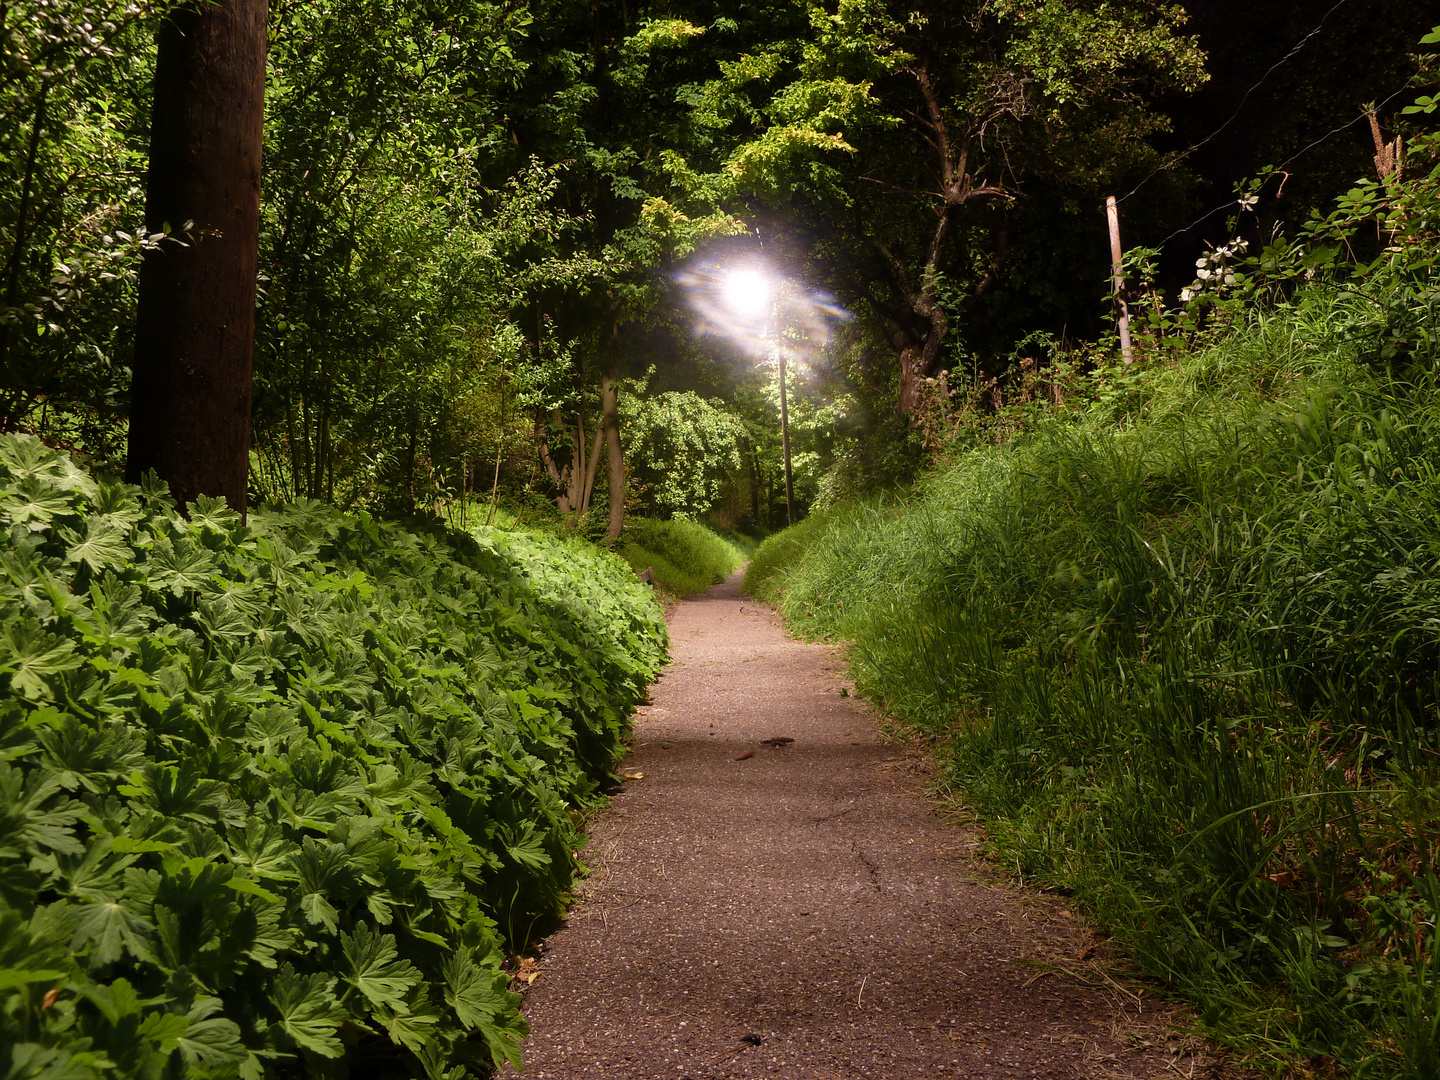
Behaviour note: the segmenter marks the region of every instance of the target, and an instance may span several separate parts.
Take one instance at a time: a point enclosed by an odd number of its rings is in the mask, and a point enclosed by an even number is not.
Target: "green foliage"
[[[951,460],[906,494],[848,503],[765,542],[748,580],[802,632],[851,639],[859,685],[952,750],[954,779],[986,818],[994,852],[1023,874],[1076,892],[1149,974],[1194,1000],[1209,1031],[1277,1070],[1316,1056],[1354,1077],[1435,1076],[1440,1069],[1436,859],[1440,772],[1440,348],[1434,330],[1437,170],[1358,186],[1296,243],[1276,244],[1243,268],[1209,259],[1197,284],[1205,347],[1166,363],[1106,366],[1071,380],[1064,408],[1045,395],[999,412],[948,448]],[[1385,246],[1366,252],[1365,234],[1379,231]],[[1417,156],[1434,152],[1433,139],[1416,138]]]
[[[741,466],[740,447],[746,429],[732,412],[692,392],[670,392],[648,396],[626,394],[622,410],[622,434],[627,462],[632,473],[631,492],[645,512],[659,516],[696,517],[708,512],[720,497],[723,481]]]
[[[169,4],[89,3],[84,0],[33,0],[7,5],[0,26],[0,220],[0,431],[44,423],[50,439],[106,456],[118,451],[117,417],[123,414],[128,387],[129,337],[139,262],[144,251],[170,239],[145,234],[142,215],[147,124],[143,115],[153,71],[152,33]]]
[[[744,563],[745,557],[739,547],[705,526],[688,519],[657,520],[628,517],[617,551],[638,573],[650,568],[654,570],[656,586],[676,596],[685,596],[701,592],[726,578]]]
[[[665,658],[662,613],[621,562],[585,544],[481,528],[474,534],[416,533],[310,502],[253,514],[246,524],[217,501],[197,500],[188,521],[176,515],[163,485],[102,484],[29,436],[0,438],[0,623],[0,1044],[8,1077],[337,1076],[361,1062],[367,1075],[454,1077],[459,1067],[516,1059],[525,1026],[500,961],[566,904],[583,840],[575,823],[620,754],[629,710]]]

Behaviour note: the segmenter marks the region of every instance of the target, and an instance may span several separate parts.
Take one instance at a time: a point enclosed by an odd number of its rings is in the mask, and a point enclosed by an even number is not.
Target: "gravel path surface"
[[[922,759],[884,742],[865,703],[841,694],[845,670],[838,650],[788,639],[774,613],[740,597],[738,575],[670,615],[674,662],[637,718],[635,748],[624,769],[640,773],[593,823],[590,860],[599,867],[565,926],[547,941],[524,1009],[534,1031],[525,1046],[525,1076],[544,1078],[717,1078],[1144,1077],[1203,1074],[1203,1064],[1167,1035],[1162,1018],[1129,987],[1112,989],[1087,955],[1092,943],[1061,900],[997,883],[991,870],[968,856],[975,839],[941,818],[923,794]],[[779,747],[761,743],[776,737],[795,740]]]

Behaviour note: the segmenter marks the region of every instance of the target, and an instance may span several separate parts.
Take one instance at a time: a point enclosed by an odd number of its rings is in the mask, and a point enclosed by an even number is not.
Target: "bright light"
[[[833,331],[850,316],[827,295],[809,287],[802,278],[786,273],[784,266],[773,265],[753,257],[737,262],[693,260],[677,271],[674,282],[696,316],[695,329],[698,336],[713,335],[730,340],[758,363],[774,363],[783,349],[787,364],[795,371],[816,366],[832,337]]]
[[[749,319],[759,319],[769,314],[772,294],[772,285],[765,275],[753,269],[737,269],[729,272],[724,278],[723,293],[725,304],[736,314]]]

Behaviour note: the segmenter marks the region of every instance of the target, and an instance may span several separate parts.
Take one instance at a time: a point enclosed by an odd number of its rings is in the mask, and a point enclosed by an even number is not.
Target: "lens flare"
[[[722,292],[724,303],[740,316],[749,319],[759,319],[769,314],[772,292],[771,283],[765,275],[755,269],[736,269],[728,272],[723,279]]]
[[[825,294],[808,287],[803,281],[784,274],[763,263],[751,261],[742,264],[695,261],[674,278],[696,316],[696,333],[726,338],[744,350],[760,365],[772,363],[782,354],[800,373],[818,366],[837,326],[851,316]]]

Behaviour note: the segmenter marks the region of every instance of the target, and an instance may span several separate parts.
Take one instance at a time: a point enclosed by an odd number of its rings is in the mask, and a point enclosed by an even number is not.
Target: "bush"
[[[361,1060],[368,1075],[454,1077],[458,1066],[516,1060],[525,1025],[500,962],[567,902],[582,841],[576,822],[618,758],[630,708],[663,661],[666,638],[659,608],[619,561],[588,546],[496,531],[418,534],[311,502],[253,514],[247,525],[216,501],[198,500],[185,521],[160,485],[101,484],[31,438],[0,438],[0,523],[4,523],[0,614],[0,1059],[9,1078],[330,1076]]]
[[[744,555],[736,545],[701,524],[687,519],[658,520],[628,517],[618,548],[619,553],[638,573],[653,567],[657,586],[679,597],[701,592],[726,578],[744,563]]]
[[[1037,411],[1022,434],[1004,445],[974,445],[905,495],[844,504],[766,541],[747,578],[800,632],[849,639],[859,686],[952,750],[953,777],[987,821],[993,852],[1025,876],[1076,892],[1146,971],[1196,1002],[1210,1032],[1277,1068],[1317,1054],[1348,1076],[1440,1075],[1440,954],[1436,950],[1440,717],[1440,356],[1398,370],[1371,365],[1363,301],[1315,288],[1176,366],[1103,374],[1087,405]]]

